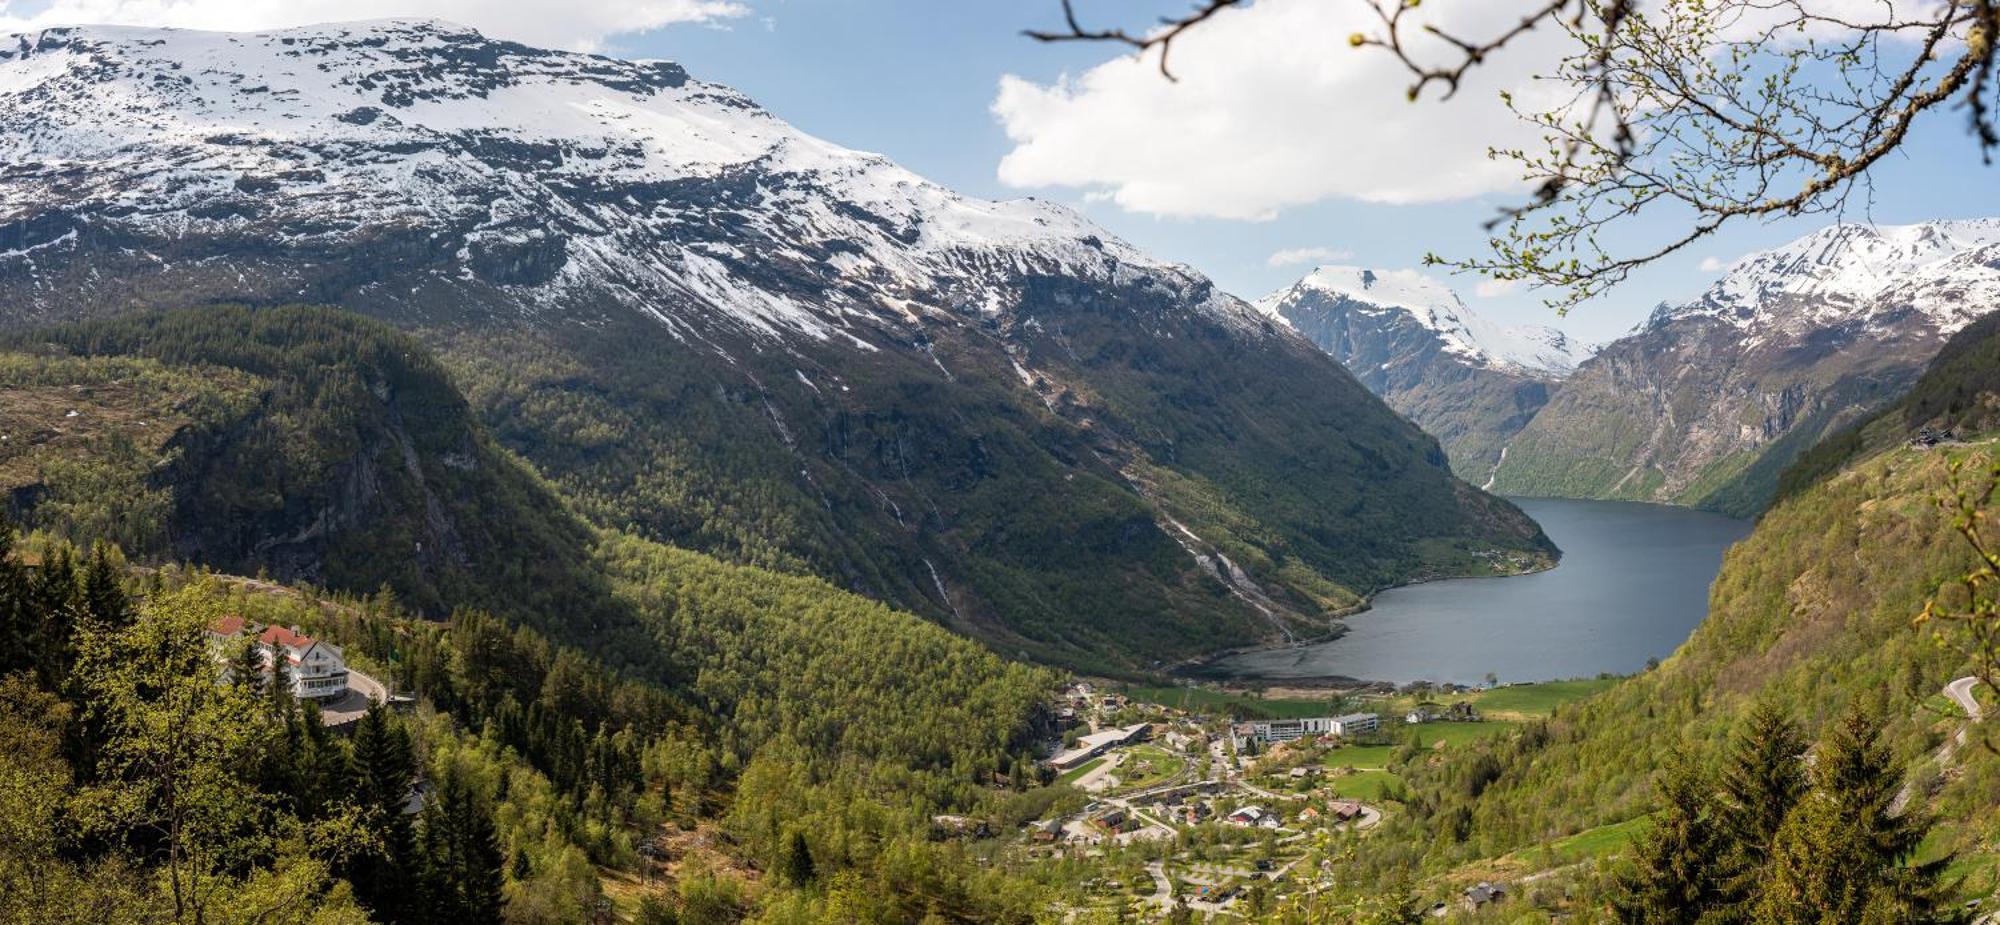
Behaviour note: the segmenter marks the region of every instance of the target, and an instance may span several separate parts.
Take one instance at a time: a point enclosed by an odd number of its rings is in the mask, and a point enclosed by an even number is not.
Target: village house
[[[1248,805],[1240,808],[1229,814],[1226,820],[1233,824],[1244,826],[1254,826],[1268,816],[1261,807],[1254,805]]]
[[[283,658],[291,693],[300,699],[327,700],[344,696],[348,689],[348,671],[341,648],[305,635],[296,627],[269,626],[260,628],[238,615],[229,615],[218,620],[206,630],[216,658],[225,662],[224,680],[229,680],[227,662],[235,654],[230,648],[252,631],[263,663],[264,673],[268,676],[277,659]]]
[[[1463,899],[1466,907],[1475,910],[1505,899],[1507,895],[1506,885],[1483,882],[1465,890]]]

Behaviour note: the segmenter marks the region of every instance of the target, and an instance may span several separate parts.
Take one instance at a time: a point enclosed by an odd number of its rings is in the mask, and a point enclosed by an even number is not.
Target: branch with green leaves
[[[1994,35],[2000,31],[2000,0],[1888,0],[1838,6],[1818,0],[1668,0],[1643,6],[1628,0],[1519,0],[1520,14],[1484,36],[1461,35],[1423,17],[1420,0],[1346,0],[1364,5],[1373,27],[1347,36],[1349,46],[1392,55],[1410,78],[1404,94],[1413,102],[1454,97],[1469,74],[1538,29],[1560,30],[1568,50],[1536,75],[1534,102],[1502,92],[1502,102],[1542,136],[1535,147],[1490,147],[1488,157],[1513,162],[1531,193],[1487,224],[1489,253],[1471,258],[1429,255],[1425,262],[1550,291],[1547,304],[1562,312],[1616,288],[1635,270],[1677,253],[1736,221],[1866,211],[1872,196],[1870,170],[1906,144],[1915,126],[1941,109],[1960,108],[1980,152],[1989,160],[2000,139],[1994,115]],[[1105,41],[1160,53],[1163,73],[1171,44],[1245,0],[1203,0],[1186,16],[1168,17],[1146,31],[1083,27],[1071,0],[1062,0],[1067,29],[1027,33],[1043,41]],[[1639,222],[1642,216],[1665,217],[1665,224]]]
[[[2000,540],[1991,535],[1995,496],[2000,493],[2000,461],[1970,470],[1962,459],[1951,464],[1951,488],[1938,502],[1950,519],[1951,529],[1964,541],[1975,559],[1972,568],[1941,583],[1928,600],[1916,623],[1948,627],[1953,631],[1939,636],[1963,649],[1973,663],[1973,674],[1991,692],[2000,692]],[[2000,746],[1988,735],[1984,740],[1985,747],[2000,754]]]

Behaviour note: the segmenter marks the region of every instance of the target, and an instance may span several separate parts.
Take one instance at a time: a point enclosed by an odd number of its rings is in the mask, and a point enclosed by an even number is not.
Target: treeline
[[[387,582],[412,610],[440,619],[457,606],[477,606],[522,621],[563,614],[566,632],[614,635],[630,625],[583,562],[592,534],[533,473],[490,443],[444,369],[421,344],[381,322],[327,309],[208,307],[60,326],[11,336],[0,343],[17,375],[34,381],[79,380],[93,363],[114,370],[140,369],[178,389],[192,378],[220,384],[191,386],[161,410],[157,384],[137,398],[111,389],[79,412],[110,422],[132,417],[128,439],[170,439],[149,458],[98,475],[88,491],[62,494],[73,510],[24,511],[32,522],[50,521],[75,539],[121,539],[133,555],[195,561],[240,574],[263,574],[365,593]],[[123,512],[148,492],[166,495],[165,521],[111,533],[123,519],[90,509]],[[629,639],[606,638],[604,647],[642,653]]]
[[[1672,756],[1656,788],[1659,795],[1653,833],[1639,844],[1610,897],[1615,920],[1628,925],[1679,925],[1697,923],[1761,925],[1817,925],[1836,922],[1863,925],[1922,925],[1965,922],[1971,918],[1953,899],[1945,875],[1951,856],[1917,860],[1930,823],[1921,804],[1905,807],[1898,798],[1903,775],[1879,740],[1879,722],[1857,707],[1833,724],[1810,754],[1802,731],[1777,707],[1765,701],[1752,711],[1717,774],[1684,757]]]

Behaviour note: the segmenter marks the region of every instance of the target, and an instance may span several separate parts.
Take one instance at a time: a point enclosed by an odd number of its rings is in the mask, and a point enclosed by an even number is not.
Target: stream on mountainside
[[[1306,646],[1243,652],[1216,660],[1199,671],[1203,676],[1249,680],[1290,680],[1335,677],[1403,683],[1418,680],[1474,685],[1485,683],[1489,673],[1504,683],[1631,673],[1642,669],[1650,658],[1664,658],[1683,642],[1705,614],[1709,589],[1727,548],[1750,533],[1750,522],[1682,508],[1631,502],[1511,498],[1538,522],[1564,554],[1553,570],[1522,576],[1444,580],[1388,590],[1375,597],[1371,610],[1347,618],[1348,631],[1339,638]]]

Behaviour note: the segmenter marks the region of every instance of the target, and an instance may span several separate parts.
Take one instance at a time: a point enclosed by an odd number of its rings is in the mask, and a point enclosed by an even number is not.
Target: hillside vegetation
[[[2000,429],[2000,312],[1985,317],[1956,334],[1904,397],[1811,449],[1783,474],[1777,487],[1781,498],[1804,491],[1851,462],[1904,443],[1927,428],[1935,432],[1953,431],[1962,436]]]
[[[1972,672],[1972,658],[1954,629],[1915,625],[1942,581],[1966,574],[1976,560],[1952,527],[1956,511],[1939,504],[1954,491],[1959,470],[1983,473],[2000,460],[2000,444],[1989,434],[1937,449],[1903,446],[1902,432],[1911,423],[1988,427],[1994,399],[1991,357],[2000,337],[1989,324],[1944,355],[1912,396],[1857,432],[1861,442],[1821,447],[1816,480],[1794,469],[1795,486],[1726,557],[1711,592],[1709,615],[1688,641],[1658,667],[1525,726],[1514,736],[1453,753],[1451,760],[1401,767],[1409,813],[1393,818],[1383,835],[1397,847],[1370,862],[1387,871],[1408,863],[1450,883],[1476,877],[1517,876],[1528,870],[1624,857],[1612,866],[1570,868],[1568,894],[1544,890],[1536,905],[1578,911],[1616,896],[1633,899],[1631,864],[1659,859],[1728,811],[1729,802],[1715,790],[1725,760],[1736,760],[1757,708],[1799,724],[1808,741],[1831,737],[1871,755],[1910,795],[1912,818],[1936,823],[1909,861],[1949,863],[1943,886],[1968,898],[2000,889],[1999,757],[1983,749],[1946,747],[1964,724],[1964,714],[1939,694],[1945,683]],[[1881,727],[1875,747],[1864,732],[1875,723]]]
[[[36,427],[82,431],[35,442],[12,463],[17,511],[31,525],[52,528],[73,538],[117,541],[135,555],[166,555],[226,570],[366,592],[387,584],[410,606],[436,617],[463,603],[526,614],[568,612],[581,624],[607,621],[605,592],[573,567],[586,552],[591,533],[527,469],[500,452],[478,427],[444,371],[421,345],[377,322],[326,310],[210,307],[53,328],[13,337],[3,344],[9,415],[47,418]],[[47,400],[50,391],[66,392],[67,404]]]

